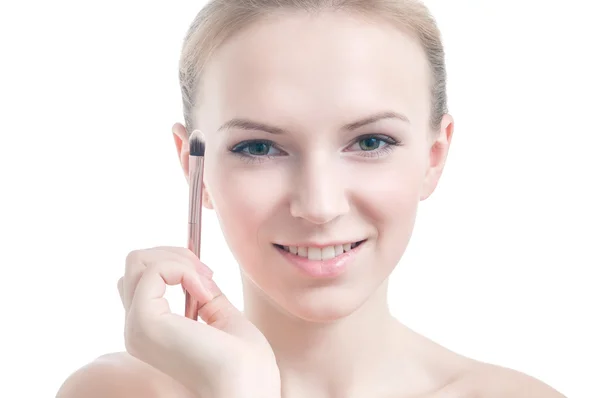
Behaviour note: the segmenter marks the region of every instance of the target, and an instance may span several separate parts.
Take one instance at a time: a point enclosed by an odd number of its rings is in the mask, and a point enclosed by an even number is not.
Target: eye
[[[393,138],[386,135],[369,135],[358,137],[353,144],[346,151],[356,151],[361,152],[361,156],[379,156],[388,151],[393,150],[393,147],[402,145],[401,143]]]
[[[270,144],[263,142],[255,142],[246,144],[245,149],[250,154],[254,156],[261,156],[268,155],[270,150],[272,146]]]
[[[273,142],[262,140],[249,140],[237,144],[229,150],[233,153],[244,158],[256,159],[261,158],[269,158],[277,156],[282,156],[284,152],[276,148]]]
[[[374,137],[371,137],[362,139],[358,142],[360,149],[367,151],[375,150],[377,149],[384,143],[383,140]]]

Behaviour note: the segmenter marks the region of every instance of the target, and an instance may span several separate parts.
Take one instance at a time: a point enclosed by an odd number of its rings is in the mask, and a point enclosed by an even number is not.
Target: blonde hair
[[[192,114],[199,96],[202,74],[212,55],[224,41],[251,24],[276,11],[297,10],[311,12],[326,10],[346,10],[382,18],[392,23],[399,28],[408,31],[422,46],[431,70],[431,79],[430,83],[431,99],[430,128],[438,132],[443,115],[447,112],[446,75],[445,56],[440,33],[435,20],[425,5],[418,0],[212,0],[197,15],[189,28],[184,40],[179,67],[179,76],[183,102],[185,122],[188,134],[197,127]]]

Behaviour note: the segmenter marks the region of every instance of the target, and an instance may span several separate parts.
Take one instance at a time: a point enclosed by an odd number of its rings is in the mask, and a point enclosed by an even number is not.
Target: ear
[[[442,119],[440,130],[435,139],[431,145],[429,153],[429,166],[426,173],[420,199],[422,201],[428,198],[433,193],[437,186],[443,171],[445,165],[453,135],[454,129],[454,122],[452,116],[446,114]]]
[[[186,128],[181,123],[176,123],[172,128],[173,138],[174,138],[177,154],[184,173],[185,177],[189,184],[189,139]]]
[[[185,127],[181,123],[177,123],[172,127],[172,131],[175,143],[177,154],[186,179],[189,185],[189,136]],[[212,202],[208,193],[206,185],[203,182],[203,194],[202,196],[203,206],[209,209],[213,209]]]

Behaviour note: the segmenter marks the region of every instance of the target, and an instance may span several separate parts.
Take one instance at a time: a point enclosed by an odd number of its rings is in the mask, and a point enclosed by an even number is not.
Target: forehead
[[[338,12],[316,14],[278,14],[253,25],[230,39],[214,54],[205,71],[201,104],[208,104],[210,116],[221,120],[233,117],[259,117],[284,123],[291,122],[339,123],[345,117],[353,119],[364,114],[390,110],[405,113],[413,122],[426,121],[429,107],[429,70],[423,50],[413,38],[390,24]]]

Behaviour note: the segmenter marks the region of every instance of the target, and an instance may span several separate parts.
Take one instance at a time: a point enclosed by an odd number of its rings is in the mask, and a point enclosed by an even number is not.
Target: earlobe
[[[420,199],[421,201],[425,200],[431,196],[437,186],[440,177],[441,171],[440,164],[438,163],[440,155],[441,150],[439,142],[435,141],[432,146],[430,150],[430,163],[425,175],[423,186]]]
[[[443,117],[439,134],[430,147],[429,158],[429,163],[424,180],[423,187],[420,198],[421,201],[429,198],[436,188],[443,172],[453,134],[454,126],[453,118],[448,114]]]

